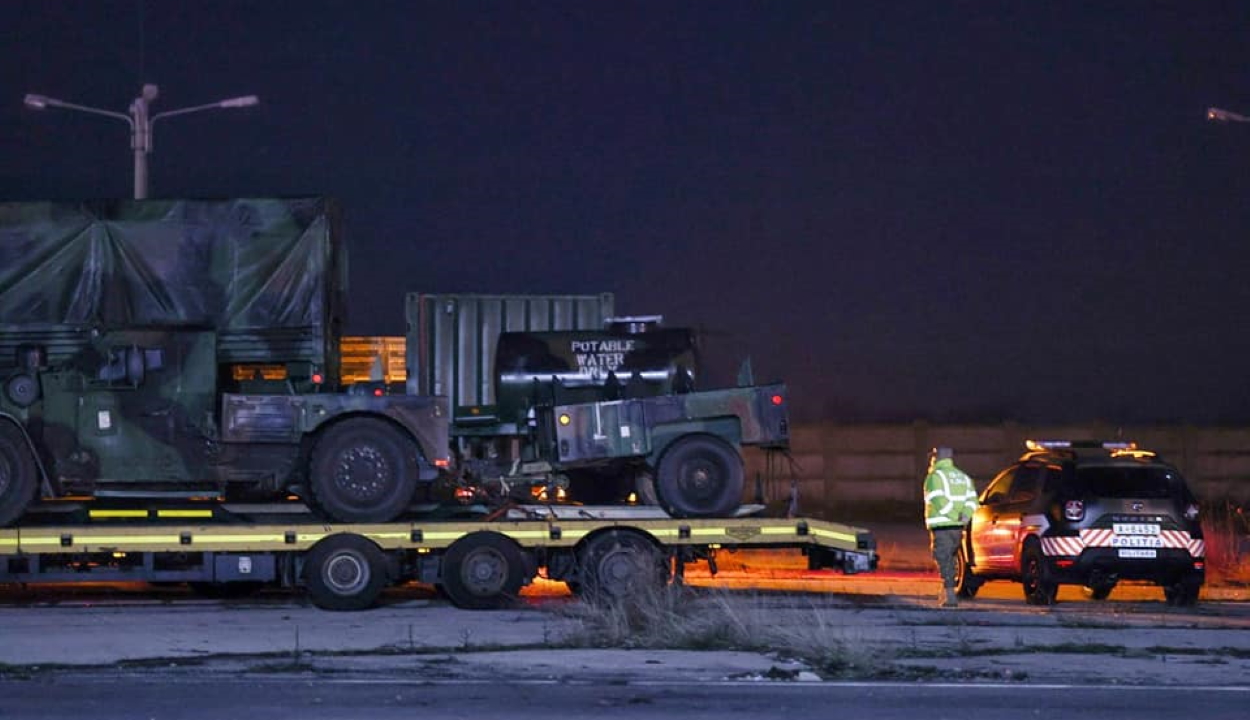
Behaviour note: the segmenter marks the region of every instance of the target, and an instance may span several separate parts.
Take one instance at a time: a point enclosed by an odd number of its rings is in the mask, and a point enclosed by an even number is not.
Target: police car
[[[1146,581],[1162,586],[1168,604],[1186,606],[1196,603],[1205,575],[1205,544],[1199,520],[1199,504],[1179,471],[1154,453],[1123,442],[1028,441],[1021,459],[998,474],[980,495],[981,508],[975,513],[959,555],[958,594],[972,598],[985,580],[1002,579],[1021,582],[1028,604],[1054,604],[1059,584],[1082,585],[1092,599],[1105,600],[1121,580]]]

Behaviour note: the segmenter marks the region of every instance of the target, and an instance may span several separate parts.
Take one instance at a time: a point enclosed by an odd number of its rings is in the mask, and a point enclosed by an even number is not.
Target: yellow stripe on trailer
[[[90,518],[105,519],[130,518],[146,518],[150,515],[148,510],[136,509],[93,509],[89,511]]]
[[[212,509],[173,509],[171,510],[157,510],[157,516],[164,518],[210,518],[214,517]]]
[[[812,527],[809,532],[814,536],[826,538],[851,543],[853,546],[857,540],[856,535],[827,530],[817,527]]]

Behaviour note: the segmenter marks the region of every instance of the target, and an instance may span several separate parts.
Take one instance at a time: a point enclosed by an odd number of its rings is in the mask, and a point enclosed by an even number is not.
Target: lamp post
[[[1250,122],[1250,117],[1216,107],[1210,107],[1207,111],[1207,119],[1216,122]]]
[[[242,108],[256,105],[260,102],[256,95],[242,96],[205,104],[162,112],[154,115],[149,114],[150,104],[158,97],[158,85],[145,84],[139,96],[133,100],[127,113],[123,113],[86,106],[36,94],[26,94],[24,101],[26,107],[41,110],[51,107],[60,108],[120,119],[128,124],[131,130],[131,145],[134,155],[134,199],[147,199],[149,186],[147,157],[153,147],[153,127],[156,121],[162,118],[220,108]]]

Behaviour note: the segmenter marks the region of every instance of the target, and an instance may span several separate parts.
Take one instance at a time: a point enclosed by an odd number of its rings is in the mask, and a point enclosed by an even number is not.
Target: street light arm
[[[128,115],[121,113],[67,102],[44,96],[32,94],[27,94],[24,100],[25,105],[33,109],[43,109],[47,107],[54,107],[79,111],[119,119],[127,123],[133,131],[135,126],[132,118]]]
[[[1245,123],[1250,122],[1250,117],[1224,109],[1215,107],[1210,107],[1207,111],[1207,119],[1218,122],[1240,122]]]
[[[150,119],[150,123],[154,124],[158,119],[219,108],[237,108],[253,106],[259,104],[258,96],[251,95],[228,99],[201,105],[162,112],[154,115]]]

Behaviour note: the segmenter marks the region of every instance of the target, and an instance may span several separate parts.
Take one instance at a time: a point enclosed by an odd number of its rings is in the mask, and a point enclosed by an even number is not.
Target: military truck
[[[445,481],[495,502],[565,497],[581,502],[660,504],[674,517],[731,516],[743,501],[743,447],[784,451],[789,440],[784,385],[699,390],[695,333],[661,326],[656,316],[615,318],[612,296],[408,295],[407,383],[344,382],[339,364],[347,265],[335,204],[323,198],[277,199],[0,203],[0,526],[14,523],[37,497],[269,499],[294,494],[332,521],[373,523],[394,520]]]
[[[635,503],[661,506],[674,517],[727,517],[742,504],[744,490],[743,447],[784,452],[788,446],[787,398],[783,384],[698,390],[700,371],[696,333],[689,329],[663,327],[661,316],[616,316],[613,295],[448,295],[413,293],[406,298],[408,393],[448,395],[454,449],[461,478],[477,487],[529,489],[544,486],[547,495],[565,492],[574,500],[595,504]]]
[[[394,518],[410,505],[419,486],[429,486],[450,460],[445,400],[439,397],[368,394],[338,381],[338,348],[346,288],[346,251],[340,239],[338,207],[324,198],[269,199],[0,203],[0,526],[14,523],[37,497],[268,498],[295,492],[333,520],[374,523]]]

